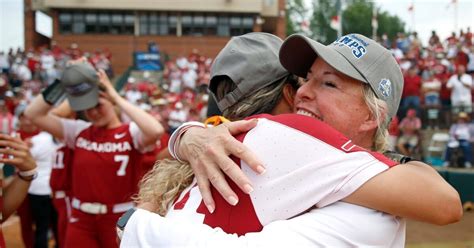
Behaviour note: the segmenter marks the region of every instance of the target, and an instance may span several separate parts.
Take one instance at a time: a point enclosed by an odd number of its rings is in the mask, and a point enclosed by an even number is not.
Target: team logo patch
[[[387,98],[388,97],[391,95],[391,81],[388,79],[383,78],[379,83],[378,89],[381,94],[385,97]]]
[[[333,45],[341,47],[346,47],[350,49],[353,56],[357,59],[359,59],[363,57],[367,52],[367,48],[369,45],[367,42],[358,37],[354,35],[347,35],[339,38],[331,44]]]

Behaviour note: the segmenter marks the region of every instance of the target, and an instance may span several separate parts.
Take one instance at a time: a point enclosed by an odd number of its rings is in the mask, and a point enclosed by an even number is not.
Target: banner
[[[134,55],[134,66],[136,70],[142,70],[159,71],[163,69],[160,59],[160,54],[158,53],[142,52],[135,52]]]

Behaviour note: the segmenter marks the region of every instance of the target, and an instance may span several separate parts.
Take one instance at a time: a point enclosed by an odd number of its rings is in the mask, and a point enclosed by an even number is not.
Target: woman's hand
[[[34,160],[29,151],[29,147],[27,143],[23,141],[18,137],[13,137],[9,135],[4,134],[0,134],[0,163],[10,164],[14,166],[21,171],[28,171],[36,168],[36,164]]]
[[[185,133],[181,139],[178,152],[179,156],[190,163],[196,177],[204,202],[211,213],[215,210],[215,205],[210,188],[211,183],[225,199],[230,204],[235,206],[238,202],[238,197],[230,187],[225,178],[224,174],[230,177],[244,192],[249,193],[253,190],[250,181],[240,168],[229,156],[234,155],[247,163],[251,169],[260,174],[265,171],[263,164],[246,146],[232,136],[249,130],[253,128],[257,125],[257,119],[224,123],[218,126],[210,128],[191,128]]]
[[[121,97],[115,89],[104,70],[100,69],[97,73],[97,75],[99,79],[100,86],[98,87],[103,87],[103,88],[105,92],[101,92],[101,95],[105,93],[109,96],[109,98],[112,102],[116,103],[119,97],[120,98]]]

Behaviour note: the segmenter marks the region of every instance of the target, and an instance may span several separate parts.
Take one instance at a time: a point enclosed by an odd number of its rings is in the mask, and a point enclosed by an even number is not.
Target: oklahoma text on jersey
[[[120,152],[131,151],[132,149],[130,143],[126,141],[122,142],[107,142],[101,143],[90,141],[81,137],[79,137],[76,141],[76,147],[84,149],[89,151],[93,151],[101,153],[105,153],[103,152],[110,153]]]

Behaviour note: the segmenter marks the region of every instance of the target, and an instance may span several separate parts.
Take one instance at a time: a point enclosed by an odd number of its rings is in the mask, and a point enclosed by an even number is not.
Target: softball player
[[[136,175],[139,171],[142,154],[152,149],[164,131],[161,125],[151,116],[125,100],[116,92],[105,73],[101,71],[97,74],[89,64],[79,63],[66,68],[61,83],[65,89],[71,108],[76,111],[84,111],[86,117],[89,121],[63,119],[52,115],[47,115],[52,106],[47,102],[50,96],[44,93],[36,98],[28,107],[25,114],[37,125],[65,142],[68,147],[74,150],[74,155],[72,161],[72,185],[71,200],[72,212],[66,234],[66,247],[116,247],[115,234],[115,223],[118,217],[129,208],[134,207],[130,197],[136,190]],[[116,112],[115,106],[120,108],[134,121],[129,124],[122,124]],[[99,82],[104,86],[103,90],[99,92]]]
[[[57,213],[57,232],[58,236],[57,238],[59,247],[65,247],[65,239],[68,223],[71,216],[71,184],[73,178],[71,174],[72,170],[71,164],[73,155],[73,150],[69,148],[64,144],[61,144],[57,150],[54,157],[50,180],[50,185],[52,192],[52,201]]]

